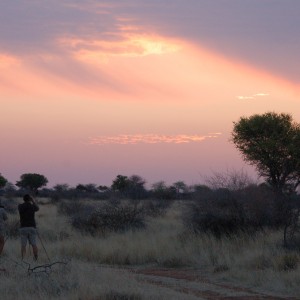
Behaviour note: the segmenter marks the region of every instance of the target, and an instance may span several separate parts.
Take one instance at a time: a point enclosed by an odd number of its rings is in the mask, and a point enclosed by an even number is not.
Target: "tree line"
[[[94,183],[84,184],[80,183],[73,187],[66,183],[54,185],[52,188],[47,188],[48,181],[47,177],[41,174],[33,173],[25,173],[20,176],[20,180],[14,184],[8,181],[5,177],[0,174],[0,189],[2,190],[2,194],[12,196],[17,196],[24,192],[28,192],[35,195],[69,199],[81,197],[89,197],[97,199],[106,199],[112,196],[121,198],[138,199],[143,199],[153,197],[163,199],[179,199],[188,198],[192,193],[201,189],[202,188],[210,188],[202,184],[189,186],[183,181],[177,181],[170,185],[166,184],[163,180],[152,184],[151,188],[146,188],[146,180],[142,177],[138,175],[127,176],[118,174],[110,186],[104,185],[98,185]]]
[[[71,187],[67,184],[57,184],[51,189],[45,188],[49,180],[43,175],[34,173],[28,173],[21,175],[20,180],[14,185],[10,183],[0,173],[0,187],[7,195],[12,194],[16,195],[26,189],[34,194],[50,197],[55,200],[63,199],[86,198],[104,199],[115,198],[124,198],[137,200],[151,198],[168,200],[177,199],[190,199],[195,201],[191,212],[195,213],[187,218],[188,222],[194,219],[194,228],[206,228],[211,231],[222,232],[227,225],[228,232],[234,231],[238,228],[257,228],[269,225],[282,227],[284,231],[284,240],[286,245],[288,236],[300,231],[299,225],[300,213],[300,197],[297,192],[300,182],[300,124],[294,121],[291,114],[268,112],[263,114],[256,114],[249,117],[241,117],[237,122],[233,122],[233,128],[230,140],[240,152],[245,162],[255,167],[259,176],[264,182],[258,185],[251,183],[243,172],[215,173],[208,181],[208,186],[203,184],[188,186],[181,180],[168,186],[163,180],[152,185],[151,190],[145,187],[146,181],[140,175],[117,175],[110,186],[92,184],[79,184],[75,187]],[[214,221],[215,227],[211,229]]]
[[[241,117],[238,122],[233,122],[233,128],[231,140],[242,155],[244,160],[255,167],[260,177],[264,179],[278,194],[286,194],[295,192],[300,183],[300,124],[295,122],[290,114],[270,112],[260,115],[256,114],[249,117]],[[129,177],[122,175],[117,175],[110,187],[104,186],[97,186],[93,184],[77,184],[76,189],[83,191],[95,192],[99,190],[103,192],[109,189],[123,193],[129,190],[134,190],[140,197],[145,190],[145,180],[136,174]],[[36,194],[39,188],[47,185],[48,180],[44,175],[32,173],[22,174],[16,186],[27,189]],[[175,193],[185,192],[187,188],[186,183],[179,181],[167,188]],[[165,182],[160,182],[153,185],[154,190],[166,190]],[[0,188],[6,187],[7,181],[0,173]],[[54,186],[55,190],[67,189],[67,184]]]

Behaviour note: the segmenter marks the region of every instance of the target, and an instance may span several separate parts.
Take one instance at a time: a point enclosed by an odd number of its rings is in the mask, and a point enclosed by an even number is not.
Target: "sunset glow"
[[[232,20],[240,23],[240,31],[248,32],[254,26],[252,34],[247,37],[252,50],[245,49],[246,35],[239,35],[224,12],[224,31],[228,36],[228,40],[213,21],[204,17],[200,2],[193,2],[196,11],[187,10],[185,5],[177,3],[172,10],[166,9],[165,1],[155,4],[143,1],[138,5],[130,0],[121,4],[117,1],[85,1],[75,4],[63,0],[51,2],[46,6],[20,1],[21,7],[29,5],[26,22],[20,26],[16,17],[10,25],[2,26],[6,32],[0,40],[0,83],[2,156],[0,157],[1,173],[14,183],[23,172],[36,172],[45,174],[52,185],[60,182],[109,184],[117,174],[139,174],[151,182],[162,180],[169,182],[180,180],[192,183],[200,181],[197,174],[223,170],[229,167],[246,168],[254,175],[254,170],[243,162],[241,157],[230,141],[230,135],[233,123],[243,116],[270,111],[291,113],[296,121],[300,120],[299,100],[300,96],[300,77],[296,67],[298,60],[291,61],[299,52],[294,42],[290,44],[291,53],[283,58],[276,47],[277,40],[266,36],[264,46],[259,41],[261,32],[255,23],[245,26],[240,19],[240,11],[232,12]],[[0,15],[13,10],[7,2]],[[268,39],[271,51],[266,51]],[[218,12],[221,6],[213,6]],[[40,18],[45,13],[45,22]],[[287,30],[281,36],[288,36]]]
[[[121,41],[86,40],[74,39],[62,39],[60,42],[63,47],[70,49],[76,59],[84,62],[100,64],[108,62],[110,57],[141,57],[149,55],[159,55],[168,53],[177,52],[180,48],[179,44],[167,40],[160,37],[153,36],[133,35],[124,35]]]

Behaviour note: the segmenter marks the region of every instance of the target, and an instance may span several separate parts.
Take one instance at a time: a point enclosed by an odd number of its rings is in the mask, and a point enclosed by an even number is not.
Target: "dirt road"
[[[190,295],[199,299],[212,300],[229,300],[233,299],[240,300],[255,300],[259,299],[276,300],[293,300],[300,299],[300,297],[285,297],[267,293],[263,293],[256,290],[227,283],[212,279],[205,276],[199,271],[195,270],[184,270],[162,269],[131,269],[130,272],[132,272],[138,281],[163,288],[170,289],[185,296]]]

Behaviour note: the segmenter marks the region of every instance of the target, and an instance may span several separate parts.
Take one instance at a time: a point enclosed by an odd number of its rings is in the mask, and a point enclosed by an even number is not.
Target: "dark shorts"
[[[4,237],[6,232],[5,227],[5,226],[0,225],[0,237]]]
[[[19,229],[20,234],[21,238],[21,245],[25,247],[26,247],[28,241],[30,245],[35,246],[36,246],[36,238],[37,232],[36,228],[32,227],[23,227]]]

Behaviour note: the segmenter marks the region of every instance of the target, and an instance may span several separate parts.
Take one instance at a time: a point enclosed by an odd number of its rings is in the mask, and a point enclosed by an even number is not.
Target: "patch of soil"
[[[252,290],[253,289],[248,288],[215,281],[203,275],[200,270],[180,269],[156,269],[129,269],[132,273],[136,274],[137,279],[142,282],[174,290],[174,291],[199,297],[199,299],[214,300],[257,300],[261,299],[274,300],[299,300],[300,298],[292,297],[286,297],[273,295]]]

